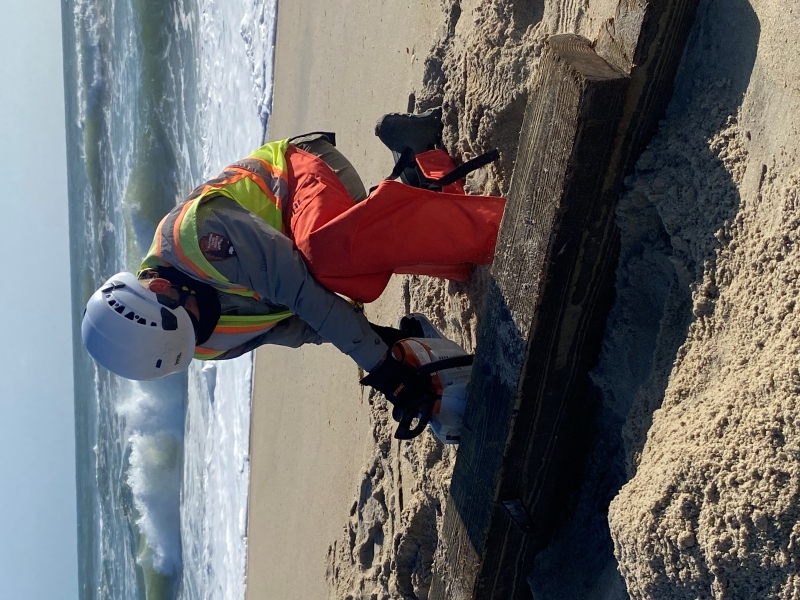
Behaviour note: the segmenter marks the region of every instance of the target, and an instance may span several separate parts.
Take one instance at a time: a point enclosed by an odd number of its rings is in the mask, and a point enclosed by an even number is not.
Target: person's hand
[[[389,352],[383,360],[365,377],[361,381],[361,385],[368,385],[383,393],[390,402],[397,408],[402,409],[433,391],[430,374],[418,374],[415,369],[398,361]]]

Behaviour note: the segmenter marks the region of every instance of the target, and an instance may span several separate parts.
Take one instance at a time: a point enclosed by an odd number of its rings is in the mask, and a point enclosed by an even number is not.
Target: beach
[[[329,546],[341,536],[374,442],[369,417],[368,392],[359,385],[358,366],[330,345],[293,349],[262,347],[256,355],[251,431],[251,473],[248,530],[247,599],[303,599],[328,597],[326,562]],[[422,67],[440,19],[438,0],[360,4],[317,0],[279,4],[273,106],[268,137],[278,139],[313,131],[335,131],[339,150],[353,163],[368,188],[389,174],[393,165],[390,151],[374,135],[374,123],[385,113],[407,111],[410,90],[422,79]],[[401,279],[396,277],[382,297],[366,309],[369,319],[393,327],[405,312]]]
[[[79,338],[83,308],[95,289],[120,270],[136,271],[162,217],[196,187],[257,147],[266,133],[273,141],[317,130],[331,131],[369,189],[392,171],[392,155],[373,134],[382,114],[443,108],[443,145],[457,163],[497,147],[500,160],[467,176],[467,193],[508,195],[523,116],[543,77],[550,35],[568,33],[584,36],[602,54],[601,33],[623,24],[632,6],[671,5],[696,15],[686,47],[671,50],[681,57],[668,108],[625,181],[614,208],[620,251],[614,271],[615,293],[597,363],[591,369],[592,419],[585,455],[551,540],[533,556],[532,571],[516,573],[537,600],[724,598],[799,598],[800,574],[800,309],[800,61],[800,9],[779,0],[668,0],[648,4],[619,0],[308,0],[278,3],[274,1],[68,0],[64,6],[64,58],[74,330],[79,582],[82,598],[208,598],[373,600],[428,599],[435,574],[451,555],[443,524],[458,447],[439,443],[428,430],[408,443],[393,439],[394,425],[384,396],[359,385],[360,369],[330,344],[292,349],[266,346],[233,361],[192,363],[188,374],[140,384],[113,376],[92,361]],[[415,276],[395,277],[383,295],[364,309],[372,322],[393,327],[406,312],[422,312],[448,337],[473,353],[486,290],[496,274],[482,266],[465,284]],[[515,251],[527,243],[500,239]]]
[[[779,598],[798,595],[800,455],[797,295],[800,270],[797,155],[800,148],[800,73],[796,59],[798,10],[775,0],[700,0],[668,111],[624,186],[616,211],[621,243],[616,289],[600,356],[590,375],[601,396],[581,488],[573,491],[566,516],[527,579],[535,598]],[[358,385],[358,368],[330,346],[298,349],[262,348],[257,351],[251,427],[247,578],[247,598],[426,598],[442,547],[441,527],[456,450],[441,445],[427,433],[408,444],[396,442],[383,398]],[[317,130],[335,130],[339,147],[371,187],[391,171],[391,156],[372,133],[375,121],[386,112],[444,106],[444,143],[452,155],[465,159],[497,146],[502,159],[468,179],[468,191],[507,193],[530,82],[551,34],[576,33],[594,41],[605,22],[615,17],[618,3],[607,0],[523,2],[444,0],[433,2],[328,3],[317,1],[279,6],[271,139]],[[365,308],[372,321],[392,326],[405,311],[423,311],[450,337],[472,352],[488,271],[480,269],[465,286],[416,277],[396,278],[381,298]]]

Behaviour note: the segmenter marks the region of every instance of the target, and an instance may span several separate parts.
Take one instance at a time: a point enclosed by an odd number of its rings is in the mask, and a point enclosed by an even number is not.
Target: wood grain
[[[668,104],[675,75],[696,10],[697,0],[621,0],[615,17],[604,24],[596,45],[574,34],[550,37],[534,80],[520,137],[519,148],[480,330],[462,440],[452,479],[438,562],[429,597],[433,600],[531,598],[526,579],[536,554],[546,545],[562,512],[566,493],[579,477],[585,448],[587,426],[597,402],[587,374],[598,357],[605,322],[613,297],[613,278],[620,245],[613,214],[623,179],[649,141]]]

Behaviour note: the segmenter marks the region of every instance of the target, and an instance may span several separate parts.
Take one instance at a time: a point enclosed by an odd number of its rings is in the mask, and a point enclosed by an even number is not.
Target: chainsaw
[[[392,415],[398,425],[394,435],[395,439],[408,440],[420,435],[428,425],[433,433],[443,444],[459,444],[468,387],[474,355],[467,354],[461,346],[443,336],[424,315],[416,313],[408,316],[420,323],[425,337],[410,337],[397,342],[390,348],[394,358],[400,362],[415,369],[418,375],[430,375],[431,386],[428,392],[406,406],[393,408]]]

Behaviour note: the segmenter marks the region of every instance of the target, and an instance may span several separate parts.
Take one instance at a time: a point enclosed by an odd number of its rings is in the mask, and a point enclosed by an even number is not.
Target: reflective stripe
[[[260,315],[221,315],[218,321],[218,327],[234,329],[241,331],[255,327],[267,329],[282,320],[293,315],[290,311],[281,311],[273,313]]]
[[[266,164],[275,177],[287,179],[288,168],[285,156],[289,145],[289,139],[276,142],[272,142],[265,144],[250,154],[249,158],[254,158],[259,160]]]
[[[160,258],[161,257],[162,243],[162,228],[167,219],[166,214],[159,223],[157,227],[153,242],[156,247],[150,251],[155,255]]]
[[[265,325],[239,326],[219,326],[213,330],[217,333],[229,334],[250,333],[260,331],[265,331],[271,328],[276,323],[270,323]]]
[[[200,346],[196,346],[195,349],[194,358],[200,360],[212,360],[220,356],[226,352],[223,350],[221,351],[208,349]]]
[[[209,192],[222,187],[228,184],[233,183],[243,176],[240,172],[231,170],[227,167],[221,174],[214,178],[205,182],[193,190],[188,197],[187,200],[193,200]]]
[[[220,176],[203,184],[194,190],[187,200],[198,200],[202,201],[207,197],[213,195],[223,195],[235,201],[248,210],[259,216],[272,226],[283,233],[285,229],[283,224],[282,209],[288,195],[288,180],[276,178],[265,169],[257,159],[245,159],[248,163],[241,162],[227,168]],[[258,165],[257,173],[254,165]]]
[[[246,169],[241,168],[240,172],[243,176],[238,178],[236,182],[230,184],[217,193],[221,193],[236,201],[245,208],[260,217],[271,226],[282,233],[286,232],[280,206],[285,202],[275,198],[273,192],[266,187],[266,182],[259,176]]]
[[[275,202],[278,209],[282,211],[286,202],[288,195],[288,180],[286,175],[262,159],[253,157],[248,157],[234,164],[233,166],[247,171],[254,176],[254,180],[268,197]]]
[[[196,199],[186,202],[177,217],[173,226],[173,245],[181,264],[190,269],[202,279],[207,281],[212,279],[219,284],[223,284],[225,291],[233,294],[252,297],[258,300],[260,296],[255,292],[243,286],[233,284],[223,275],[217,271],[203,255],[197,238],[196,211],[201,199]]]
[[[293,315],[290,311],[280,311],[275,313],[260,315],[222,315],[218,322],[218,327],[226,327],[242,329],[254,327],[267,328],[284,319]]]
[[[189,268],[203,279],[207,278],[209,274],[197,266],[193,261],[189,260],[184,252],[181,237],[181,226],[185,217],[187,212],[192,208],[196,209],[197,200],[193,200],[184,203],[182,208],[174,222],[173,227],[172,235],[174,242],[174,246],[181,264]]]
[[[286,318],[292,316],[292,312],[286,311],[263,315],[247,316],[222,315],[212,335],[218,334],[237,334],[257,332],[264,332],[271,328],[276,324]]]
[[[201,360],[211,360],[221,355],[225,352],[241,345],[266,332],[282,320],[292,316],[292,312],[286,311],[263,315],[250,315],[246,316],[228,315],[221,316],[210,338],[205,342],[204,346],[195,348],[195,357]]]
[[[163,259],[162,254],[163,236],[164,227],[171,215],[169,212],[158,224],[151,246],[138,271],[137,276],[146,269],[169,265]]]

